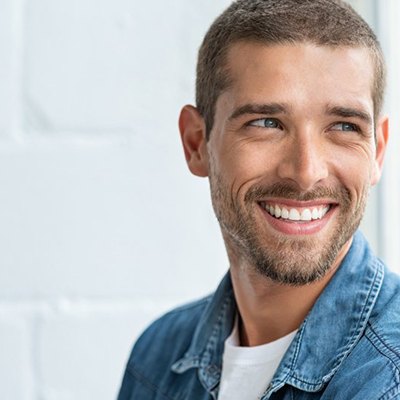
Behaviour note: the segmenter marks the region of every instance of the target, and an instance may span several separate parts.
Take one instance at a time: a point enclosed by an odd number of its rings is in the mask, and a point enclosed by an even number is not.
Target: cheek
[[[368,146],[353,145],[348,147],[340,152],[337,152],[336,165],[340,172],[340,174],[345,181],[351,182],[351,186],[368,186],[372,184],[376,172],[375,149],[372,145]]]
[[[228,180],[238,182],[245,180],[252,179],[252,177],[259,176],[268,163],[266,157],[266,152],[262,150],[262,146],[250,145],[247,141],[242,140],[229,143],[217,143],[220,145],[211,149],[210,153],[216,172],[223,175]]]
[[[358,202],[365,196],[373,182],[375,173],[374,170],[374,162],[370,153],[366,151],[358,152],[356,157],[354,153],[350,153],[341,157],[336,160],[334,172],[333,173],[339,181],[341,185],[345,186],[347,190],[349,190],[352,195],[354,201]]]
[[[255,180],[268,177],[272,175],[274,170],[280,161],[278,156],[283,152],[280,150],[274,149],[267,144],[259,141],[246,139],[238,141],[226,152],[225,161],[231,168],[235,177],[242,180]]]

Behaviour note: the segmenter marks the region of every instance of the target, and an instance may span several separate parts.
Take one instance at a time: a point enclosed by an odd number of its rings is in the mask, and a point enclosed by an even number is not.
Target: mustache
[[[267,186],[256,185],[250,188],[245,195],[244,201],[247,203],[264,200],[267,197],[271,197],[289,199],[300,201],[306,201],[317,200],[323,198],[328,198],[345,206],[351,203],[351,193],[343,186],[335,188],[324,186],[318,186],[308,191],[301,191],[294,185],[287,183],[277,183]]]

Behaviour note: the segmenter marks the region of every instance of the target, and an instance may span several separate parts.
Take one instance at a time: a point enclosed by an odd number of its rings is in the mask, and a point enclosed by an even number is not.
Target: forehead
[[[272,101],[289,103],[295,105],[325,105],[329,103],[350,103],[347,105],[361,104],[365,107],[373,108],[372,96],[374,72],[372,58],[368,50],[364,47],[320,46],[310,43],[271,45],[249,42],[239,42],[232,45],[228,51],[226,61],[226,70],[229,75],[230,81],[229,87],[220,97],[225,101],[229,98],[230,102],[238,103],[251,101],[258,102]]]

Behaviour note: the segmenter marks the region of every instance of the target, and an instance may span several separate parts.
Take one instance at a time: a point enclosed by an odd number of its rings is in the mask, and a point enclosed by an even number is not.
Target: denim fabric
[[[373,255],[362,235],[356,233],[351,247],[340,267],[315,304],[300,328],[262,399],[307,400],[315,399],[356,400],[379,400],[400,399],[400,278],[386,269],[380,260]],[[139,339],[134,347],[125,372],[118,400],[202,400],[217,399],[221,372],[224,341],[231,331],[236,313],[236,306],[229,274],[227,274],[213,295],[170,312],[152,324]]]

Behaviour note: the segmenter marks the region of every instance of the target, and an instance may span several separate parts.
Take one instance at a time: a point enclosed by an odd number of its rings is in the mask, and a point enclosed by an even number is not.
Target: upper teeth
[[[277,218],[287,219],[295,221],[309,221],[317,219],[321,219],[329,210],[329,206],[316,207],[300,209],[292,208],[286,208],[282,206],[275,205],[271,205],[263,203],[265,209],[268,213]]]

